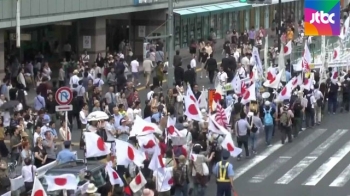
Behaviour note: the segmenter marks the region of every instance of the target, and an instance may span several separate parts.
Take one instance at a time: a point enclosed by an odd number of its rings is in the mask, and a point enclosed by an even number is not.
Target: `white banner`
[[[262,76],[263,74],[263,70],[261,61],[259,52],[257,47],[253,47],[252,56],[254,58],[256,67],[258,72],[259,76]]]

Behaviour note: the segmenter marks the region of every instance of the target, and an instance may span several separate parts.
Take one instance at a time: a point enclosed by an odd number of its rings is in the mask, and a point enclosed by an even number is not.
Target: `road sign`
[[[55,107],[56,112],[60,112],[71,111],[73,110],[73,106],[71,105],[60,105]]]
[[[68,87],[62,87],[57,90],[55,95],[55,99],[59,105],[67,105],[71,103],[69,102],[71,102],[73,98],[73,94],[72,90]]]

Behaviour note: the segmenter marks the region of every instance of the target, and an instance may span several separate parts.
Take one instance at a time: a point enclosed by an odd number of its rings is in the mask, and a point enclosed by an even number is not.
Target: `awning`
[[[180,15],[186,15],[202,13],[208,12],[223,11],[233,11],[238,10],[247,9],[251,7],[251,5],[246,3],[232,2],[228,3],[222,3],[199,6],[191,7],[186,8],[174,9],[174,13],[176,13]]]
[[[271,4],[252,4],[252,7],[256,7],[267,6],[275,4],[278,4],[279,2],[279,0],[271,0]],[[286,3],[296,1],[298,0],[281,0],[282,3]]]

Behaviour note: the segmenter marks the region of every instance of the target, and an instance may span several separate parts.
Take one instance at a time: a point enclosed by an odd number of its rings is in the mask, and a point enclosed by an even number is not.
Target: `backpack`
[[[288,126],[289,124],[289,119],[287,111],[283,111],[281,114],[280,119],[280,124],[283,126]]]
[[[175,186],[181,186],[185,184],[186,183],[187,169],[186,165],[184,164],[182,165],[177,167],[173,172],[173,181]]]
[[[264,122],[265,126],[273,125],[273,119],[271,114],[271,110],[272,110],[270,107],[268,111],[267,112],[265,108],[263,109],[264,113]]]

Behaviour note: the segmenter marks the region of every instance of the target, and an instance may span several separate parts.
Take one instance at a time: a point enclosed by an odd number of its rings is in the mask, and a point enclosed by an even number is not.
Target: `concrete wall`
[[[164,9],[168,7],[168,0],[153,0],[155,3],[143,5],[135,5],[133,0],[21,0],[21,25],[24,26],[42,24],[86,18],[112,15],[126,13],[138,12],[150,10]],[[15,16],[16,18],[16,0],[0,0],[0,28],[15,27],[16,23]],[[177,8],[184,7],[216,3],[228,1],[226,0],[178,0]]]
[[[5,37],[4,33],[5,31],[0,30],[0,77],[1,79],[4,78],[5,74],[5,58],[4,43],[4,35]]]
[[[82,54],[83,51],[86,50],[90,56],[90,63],[94,62],[96,58],[98,53],[102,53],[103,57],[105,55],[106,45],[106,18],[100,17],[98,18],[94,18],[84,19],[79,21],[79,27],[78,38],[79,36],[78,44],[79,54]],[[84,36],[89,36],[91,41],[91,47],[89,48],[83,48],[84,44]]]

